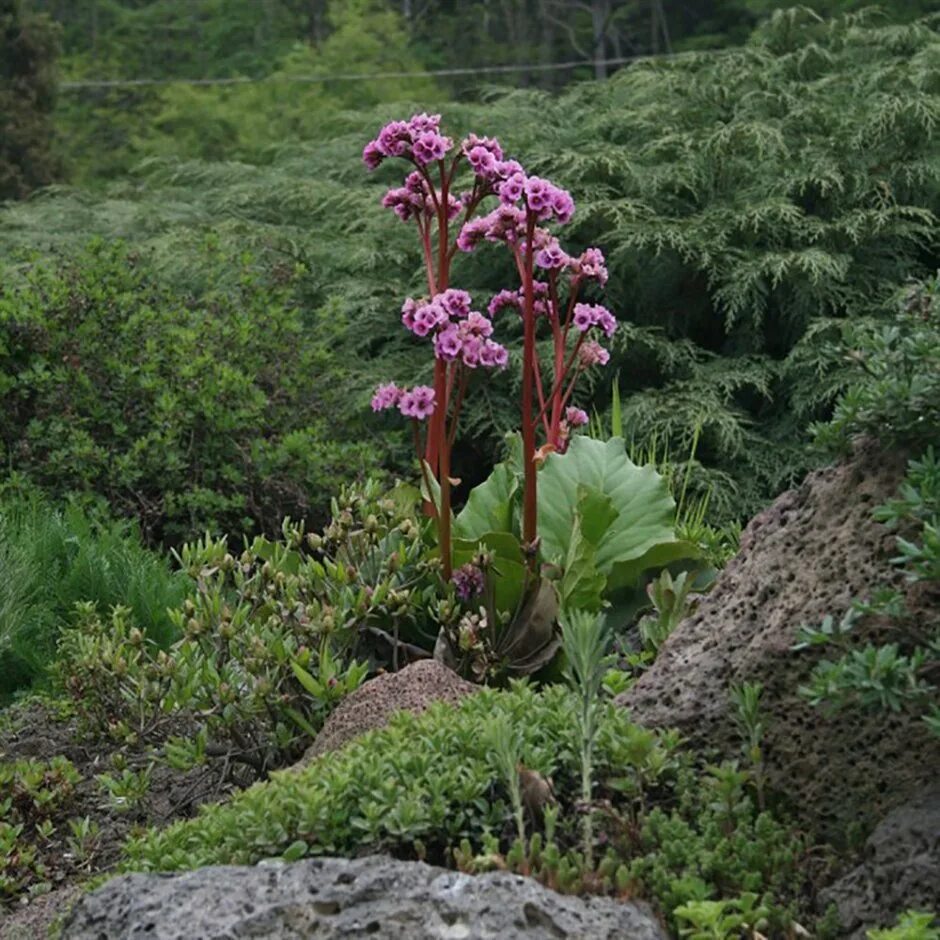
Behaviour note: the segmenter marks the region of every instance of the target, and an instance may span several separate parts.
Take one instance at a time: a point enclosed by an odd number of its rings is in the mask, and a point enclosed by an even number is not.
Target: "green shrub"
[[[136,626],[129,610],[118,607],[108,617],[86,604],[78,623],[61,635],[57,675],[85,729],[94,734],[105,734],[127,744],[161,745],[165,758],[182,770],[218,756],[253,779],[296,759],[333,706],[364,679],[368,661],[397,666],[409,645],[433,646],[440,589],[437,559],[428,559],[422,532],[415,518],[417,491],[401,485],[388,494],[373,480],[360,489],[343,490],[333,502],[333,518],[320,535],[306,532],[302,524],[285,521],[280,541],[256,537],[239,553],[230,553],[225,539],[205,539],[182,547],[179,561],[194,585],[191,596],[169,614],[180,640],[161,651]]]
[[[186,577],[172,572],[166,560],[142,547],[135,528],[128,523],[111,521],[71,504],[59,510],[37,495],[10,493],[0,498],[0,604],[0,700],[41,677],[54,658],[56,642],[62,630],[74,620],[75,604],[84,600],[103,613],[118,603],[129,608],[139,629],[157,645],[166,646],[176,635],[167,610],[181,603],[187,591]]]
[[[252,863],[271,856],[348,855],[378,850],[447,864],[458,858],[467,868],[475,852],[492,864],[513,865],[509,850],[518,829],[501,758],[487,729],[505,725],[512,731],[521,767],[553,782],[559,811],[545,814],[554,831],[545,841],[534,837],[533,854],[557,844],[577,878],[563,880],[574,885],[591,884],[582,856],[572,850],[582,838],[580,798],[582,791],[576,697],[560,686],[539,691],[518,682],[508,691],[483,689],[454,708],[436,704],[420,716],[400,712],[385,729],[371,732],[300,770],[284,771],[221,804],[204,808],[199,817],[134,839],[127,846],[127,868],[157,871],[186,870],[209,864]],[[634,891],[653,898],[668,910],[687,898],[676,884],[683,874],[697,873],[698,898],[720,891],[766,893],[776,905],[788,902],[800,859],[799,841],[767,816],[755,816],[748,799],[736,791],[715,810],[713,788],[700,788],[672,738],[631,725],[625,711],[605,702],[600,710],[592,760],[597,782],[595,831],[633,871]],[[646,808],[657,798],[674,807],[646,815]],[[546,861],[546,870],[558,870],[558,858]],[[642,825],[642,843],[629,835]]]
[[[940,662],[940,617],[922,611],[920,617],[911,614],[900,591],[874,586],[871,598],[856,601],[839,621],[828,615],[820,626],[802,626],[795,649],[825,646],[837,648],[841,656],[819,662],[801,692],[814,704],[834,710],[854,706],[920,713],[933,733],[940,735],[940,708],[936,701],[937,686],[934,679]],[[907,476],[897,498],[874,510],[874,517],[891,528],[906,533],[896,538],[898,554],[892,561],[905,569],[907,581],[935,585],[940,582],[940,457],[929,447],[922,459],[909,461]],[[896,634],[895,642],[859,647],[853,631],[860,618],[873,614],[889,618]]]
[[[377,461],[373,448],[354,442],[356,424],[338,427],[331,421],[333,406],[343,395],[343,365],[307,339],[291,286],[297,272],[289,266],[261,272],[247,255],[219,258],[210,239],[199,249],[213,261],[205,283],[193,293],[179,287],[145,256],[122,245],[95,244],[65,263],[35,265],[25,281],[11,278],[0,289],[0,457],[5,465],[56,496],[73,493],[103,497],[116,514],[137,518],[146,540],[176,542],[209,529],[232,532],[256,530],[276,532],[283,517],[323,516],[327,493]]]
[[[899,446],[918,454],[924,446],[940,441],[940,276],[911,285],[903,292],[896,315],[891,323],[865,322],[852,325],[845,332],[841,349],[850,366],[850,384],[838,401],[831,422],[815,426],[816,442],[831,450],[846,450],[852,438],[863,434],[877,438],[887,446]]]
[[[39,857],[36,846],[37,840],[49,834],[52,819],[68,805],[81,776],[69,761],[59,756],[48,761],[26,759],[0,764],[0,902],[9,900],[44,877],[45,868]]]
[[[938,940],[940,936],[940,928],[936,927],[937,919],[935,914],[928,912],[907,911],[899,917],[897,925],[893,927],[868,931],[866,935],[869,940]]]

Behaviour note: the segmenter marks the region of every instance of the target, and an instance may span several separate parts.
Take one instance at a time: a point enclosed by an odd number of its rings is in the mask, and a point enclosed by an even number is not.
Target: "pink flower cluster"
[[[582,366],[589,367],[596,365],[605,365],[609,362],[610,356],[610,352],[594,340],[588,340],[582,344],[578,352],[578,357]]]
[[[499,179],[504,165],[502,149],[498,141],[492,138],[480,137],[472,133],[461,143],[461,149],[475,175],[479,178],[489,182],[494,182]]]
[[[586,426],[590,419],[585,411],[576,407],[567,407],[565,414],[565,419],[568,425],[572,427]]]
[[[367,144],[363,151],[363,161],[369,169],[376,169],[387,157],[403,157],[422,167],[443,159],[453,146],[453,141],[439,132],[441,115],[416,114],[409,121],[393,121],[383,127],[378,136]]]
[[[378,385],[371,402],[372,410],[376,412],[388,409],[397,406],[402,415],[419,420],[425,420],[434,413],[436,402],[434,389],[428,386],[421,385],[408,389],[400,388],[393,382]]]
[[[516,290],[503,289],[492,297],[488,305],[488,313],[492,319],[503,310],[508,308],[513,309],[521,315],[523,311],[524,301],[524,288]],[[545,316],[550,314],[551,310],[549,285],[542,281],[533,281],[534,309],[535,316]]]
[[[592,247],[585,250],[579,258],[572,260],[570,267],[575,277],[594,280],[603,288],[609,278],[604,255],[600,249]]]
[[[460,360],[467,368],[488,367],[504,368],[508,362],[508,352],[503,346],[491,339],[493,325],[489,318],[471,308],[471,297],[465,290],[449,289],[428,300],[407,299],[402,308],[402,323],[418,337],[432,336],[436,358],[447,361]]]
[[[617,324],[616,320],[612,313],[604,306],[581,303],[576,303],[573,312],[573,324],[580,332],[585,333],[595,326],[602,330],[607,338],[611,337],[616,330]]]
[[[425,179],[419,171],[414,171],[406,177],[403,186],[390,188],[382,199],[382,206],[393,210],[402,221],[408,221],[418,213],[433,214],[436,210],[434,201]],[[448,193],[448,218],[452,219],[458,215],[463,207],[462,201]]]

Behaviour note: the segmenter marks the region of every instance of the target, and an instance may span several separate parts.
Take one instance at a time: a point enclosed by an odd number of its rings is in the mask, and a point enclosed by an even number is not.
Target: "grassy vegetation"
[[[106,520],[73,504],[57,510],[41,496],[5,494],[0,500],[0,648],[0,701],[42,676],[55,657],[55,645],[62,630],[74,621],[76,602],[91,601],[103,612],[118,604],[129,607],[139,628],[158,644],[166,646],[175,634],[167,610],[181,603],[189,589],[183,575],[172,572],[168,560],[144,548],[133,526],[127,522]]]

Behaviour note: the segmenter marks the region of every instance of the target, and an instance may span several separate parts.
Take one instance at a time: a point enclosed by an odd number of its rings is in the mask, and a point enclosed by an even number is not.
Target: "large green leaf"
[[[572,440],[566,454],[550,454],[539,476],[538,524],[543,554],[547,560],[563,565],[568,557],[575,528],[580,525],[581,533],[595,548],[595,568],[606,577],[608,590],[636,583],[643,571],[691,556],[695,553],[694,547],[675,538],[674,527],[675,505],[665,480],[652,466],[638,467],[627,456],[624,441],[620,438],[603,441],[578,435]]]
[[[472,540],[479,539],[490,532],[513,532],[513,500],[518,487],[518,481],[516,475],[506,462],[496,465],[488,479],[472,490],[464,507],[454,521],[454,535],[458,538]]]
[[[559,585],[560,603],[562,610],[583,610],[595,612],[601,609],[603,602],[603,594],[607,579],[597,568],[595,547],[582,533],[580,516],[576,516],[566,556],[563,563],[564,571]]]

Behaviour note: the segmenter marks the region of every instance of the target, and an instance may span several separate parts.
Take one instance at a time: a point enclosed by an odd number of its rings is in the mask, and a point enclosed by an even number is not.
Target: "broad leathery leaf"
[[[470,492],[465,506],[457,516],[454,525],[454,536],[463,539],[478,539],[490,532],[513,532],[513,500],[518,487],[518,481],[516,475],[507,463],[501,463],[496,465],[489,477]]]
[[[595,547],[583,536],[580,516],[576,516],[566,556],[564,560],[564,571],[559,587],[561,610],[583,610],[597,613],[602,607],[606,578],[597,568]]]
[[[539,476],[538,519],[542,550],[546,559],[560,563],[566,558],[576,517],[580,515],[583,533],[596,548],[596,568],[608,578],[608,587],[624,586],[635,581],[645,569],[666,564],[689,555],[691,546],[677,540],[674,531],[675,505],[665,480],[652,466],[638,467],[628,458],[623,438],[600,441],[584,436],[575,436],[565,454],[550,454]]]
[[[515,675],[530,675],[547,665],[555,656],[560,646],[560,639],[557,628],[557,617],[559,606],[558,594],[553,584],[543,578],[533,589],[519,613],[503,632],[496,646],[496,652],[504,661],[508,672]]]

